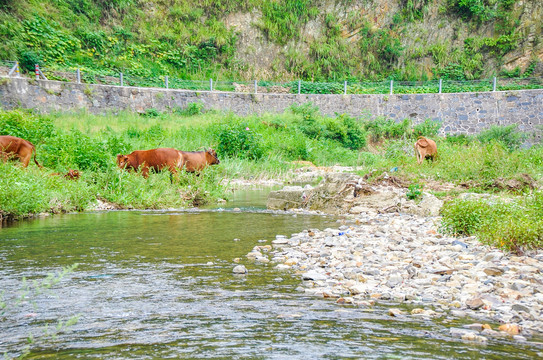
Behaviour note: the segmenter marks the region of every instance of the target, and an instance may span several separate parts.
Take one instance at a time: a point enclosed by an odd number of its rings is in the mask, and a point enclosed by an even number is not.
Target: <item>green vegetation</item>
[[[525,69],[505,69],[502,58],[517,48],[525,27],[520,21],[522,14],[516,7],[518,0],[402,0],[396,13],[384,18],[377,17],[373,11],[360,11],[357,3],[337,0],[337,6],[326,6],[315,0],[231,0],[191,2],[186,0],[151,1],[139,2],[128,0],[102,1],[80,0],[48,0],[40,2],[25,0],[0,5],[0,60],[18,60],[24,70],[32,72],[35,64],[47,68],[49,79],[65,80],[77,68],[81,68],[84,82],[116,83],[120,72],[124,73],[126,85],[160,86],[168,74],[171,87],[198,88],[202,86],[185,81],[207,79],[240,81],[254,79],[289,81],[296,79],[321,82],[339,81],[424,80],[435,78],[458,80],[489,78],[497,74],[518,77],[530,76],[540,60],[536,59]],[[455,23],[453,38],[426,39],[424,33],[430,29],[416,29],[412,26],[427,20],[431,7],[438,7],[444,22]],[[244,32],[260,32],[278,53],[269,64],[256,64],[250,59],[255,45],[242,43],[239,39],[255,37]],[[250,15],[252,26],[229,25]],[[342,92],[342,86],[329,85],[334,88],[322,91]],[[421,38],[421,43],[406,41],[408,37]],[[491,37],[482,27],[493,27]],[[433,59],[430,66],[427,62],[427,57]]]
[[[543,191],[537,191],[522,198],[507,202],[500,200],[455,200],[448,203],[442,210],[442,230],[447,233],[467,236],[474,235],[478,237],[482,243],[495,247],[520,254],[526,250],[539,249],[543,247]]]
[[[399,122],[381,117],[371,121],[342,114],[334,117],[323,116],[315,105],[307,103],[293,106],[283,114],[270,114],[241,117],[228,113],[194,111],[195,115],[174,111],[163,114],[152,108],[140,115],[131,113],[97,116],[82,112],[39,115],[18,110],[0,112],[0,134],[10,134],[28,139],[37,146],[37,159],[47,168],[42,171],[32,164],[25,169],[12,163],[0,163],[0,206],[1,217],[15,217],[44,212],[78,211],[92,207],[96,200],[106,201],[122,208],[149,208],[182,207],[215,202],[219,198],[228,199],[230,179],[287,179],[297,160],[310,161],[318,166],[358,166],[360,175],[371,174],[370,181],[394,168],[394,175],[410,184],[407,197],[419,200],[423,189],[433,191],[428,182],[442,182],[457,185],[453,192],[435,194],[448,198],[463,191],[509,194],[531,194],[525,202],[517,200],[514,207],[508,205],[488,207],[475,202],[449,202],[444,208],[443,231],[455,234],[476,234],[490,245],[519,252],[522,248],[540,247],[541,227],[541,195],[530,191],[543,179],[543,146],[522,149],[521,145],[527,137],[514,127],[492,127],[476,136],[459,135],[442,138],[437,135],[441,124],[430,120],[414,125],[407,119]],[[148,178],[118,169],[115,162],[115,154],[157,147],[172,147],[188,151],[213,147],[217,152],[222,164],[206,168],[200,176],[182,172],[171,184],[168,172],[152,175]],[[419,135],[432,137],[438,143],[439,161],[417,165],[412,144]],[[56,172],[65,173],[69,169],[79,169],[83,175],[78,182],[50,174]],[[527,215],[518,222],[513,221],[523,210]]]

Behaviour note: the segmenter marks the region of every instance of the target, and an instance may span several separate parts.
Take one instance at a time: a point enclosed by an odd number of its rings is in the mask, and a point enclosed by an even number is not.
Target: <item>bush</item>
[[[493,246],[503,250],[519,253],[529,249],[539,249],[543,247],[543,191],[538,191],[524,199],[511,202],[505,202],[478,200],[474,201],[466,200],[456,200],[445,204],[441,211],[442,217],[441,230],[447,234],[468,236],[476,235],[483,244]]]
[[[441,224],[441,231],[445,233],[457,236],[470,236],[475,235],[477,231],[481,228],[483,224],[489,217],[491,213],[491,209],[487,202],[481,200],[475,201],[457,199],[445,204],[444,205],[441,210],[442,219]]]
[[[54,133],[54,127],[52,119],[48,117],[37,117],[31,113],[18,110],[11,111],[0,111],[0,135],[9,135],[19,137],[29,141],[36,146],[47,138],[52,136]]]
[[[357,123],[355,119],[345,114],[343,114],[334,119],[329,119],[326,123],[326,131],[325,136],[330,139],[338,141],[340,143],[345,147],[352,150],[357,150],[366,146],[366,134],[361,125]]]
[[[526,138],[526,134],[517,131],[517,125],[515,124],[505,126],[499,126],[493,125],[487,130],[480,133],[477,137],[482,143],[489,143],[493,141],[499,142],[510,150],[518,149],[523,142]]]
[[[455,134],[451,135],[447,135],[445,139],[447,143],[451,144],[460,145],[468,145],[474,141],[474,137],[464,134]]]
[[[422,198],[423,190],[423,185],[417,183],[413,183],[409,185],[408,190],[406,194],[406,197],[410,200],[418,200]]]
[[[402,122],[398,122],[392,119],[378,118],[377,119],[365,121],[363,128],[370,133],[371,140],[374,142],[377,142],[383,139],[396,139],[409,135],[410,120],[405,118]]]
[[[259,159],[265,154],[261,136],[245,124],[227,124],[220,127],[216,130],[215,137],[218,144],[217,147],[217,152],[222,156],[244,158],[255,160]]]
[[[186,107],[184,109],[178,108],[173,111],[176,113],[183,116],[193,116],[203,114],[204,104],[200,102],[191,102],[193,103],[188,103]]]
[[[422,123],[418,124],[413,127],[413,135],[416,139],[420,136],[426,136],[430,137],[433,136],[437,136],[438,132],[442,125],[441,122],[437,121],[433,121],[429,119],[427,119]]]
[[[91,138],[78,130],[73,130],[69,133],[59,133],[57,136],[49,138],[47,142],[42,147],[40,155],[43,159],[44,166],[55,168],[74,168],[84,170],[94,170],[107,168],[113,164],[113,158],[110,154],[105,143],[99,140]]]

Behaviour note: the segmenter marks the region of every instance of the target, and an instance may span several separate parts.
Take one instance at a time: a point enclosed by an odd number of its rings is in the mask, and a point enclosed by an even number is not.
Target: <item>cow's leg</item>
[[[422,162],[421,157],[420,150],[416,145],[415,148],[415,153],[418,165],[419,164],[423,163]]]
[[[141,172],[143,177],[147,179],[149,175],[149,167],[145,166],[141,168],[143,169],[142,170]]]
[[[20,160],[25,168],[27,167],[30,161],[32,153],[30,151],[29,153],[21,154],[19,156]]]

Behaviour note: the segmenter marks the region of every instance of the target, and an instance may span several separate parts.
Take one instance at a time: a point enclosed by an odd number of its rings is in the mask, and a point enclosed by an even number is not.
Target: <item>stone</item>
[[[313,270],[308,272],[307,272],[302,275],[302,279],[305,280],[322,281],[327,279],[327,277],[326,275]]]
[[[248,272],[248,271],[244,265],[237,265],[237,266],[233,268],[233,273],[236,274],[247,274]]]
[[[471,309],[474,310],[480,309],[480,308],[484,306],[484,302],[479,298],[473,298],[467,301],[466,302],[466,306]]]
[[[519,334],[521,329],[520,328],[517,324],[504,324],[499,326],[498,330],[506,333],[510,335],[517,335]]]
[[[395,308],[390,308],[392,309],[389,309],[388,313],[390,316],[397,317],[405,314],[404,313],[404,312],[399,309]]]
[[[492,276],[498,276],[503,274],[504,273],[503,269],[496,267],[488,267],[490,268],[486,268],[483,270],[487,275]]]

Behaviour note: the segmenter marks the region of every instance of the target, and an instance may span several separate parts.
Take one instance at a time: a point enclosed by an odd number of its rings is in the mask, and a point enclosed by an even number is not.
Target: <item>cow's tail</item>
[[[36,150],[34,147],[33,151],[34,149],[34,154],[33,159],[36,165],[41,169],[44,167],[38,163],[36,159]]]

